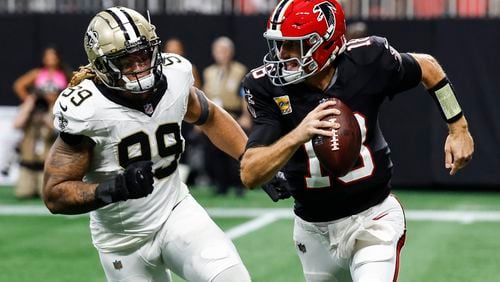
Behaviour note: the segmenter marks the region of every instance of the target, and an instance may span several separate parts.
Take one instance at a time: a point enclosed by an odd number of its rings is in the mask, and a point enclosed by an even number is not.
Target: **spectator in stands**
[[[184,45],[180,39],[176,38],[170,38],[170,39],[166,41],[164,47],[163,52],[166,53],[172,53],[180,55],[184,57],[185,57],[185,50]],[[198,88],[201,88],[201,78],[199,73],[198,70],[194,64],[192,65],[192,69],[194,80],[194,86]]]
[[[19,113],[14,122],[14,127],[23,131],[23,136],[19,144],[20,162],[20,170],[19,179],[15,191],[15,196],[21,199],[36,196],[40,196],[43,185],[43,163],[49,149],[55,139],[55,134],[52,123],[53,118],[51,109],[60,91],[67,87],[68,81],[67,73],[64,68],[58,50],[54,47],[48,47],[43,51],[42,62],[42,66],[33,69],[24,74],[15,81],[13,87],[16,94],[22,102]]]
[[[203,91],[207,94],[208,98],[231,114],[237,121],[242,115],[244,105],[242,96],[240,94],[240,83],[247,70],[245,66],[233,59],[235,51],[233,41],[227,37],[219,37],[212,43],[212,54],[215,62],[204,70],[203,75]],[[242,195],[244,190],[239,177],[239,166],[237,162],[221,151],[216,148],[208,142],[204,142],[207,144],[205,151],[205,164],[208,174],[216,188],[216,194],[225,195],[230,187],[233,186],[237,188],[237,195]]]
[[[446,0],[434,0],[432,1],[414,1],[414,13],[417,18],[425,18],[440,17],[444,15],[445,13]]]
[[[192,124],[184,122],[182,124],[182,134],[186,141],[185,146],[185,150],[181,157],[180,161],[181,165],[180,169],[184,172],[185,179],[182,180],[193,188],[195,184],[198,184],[198,180],[204,172],[203,161],[203,146],[204,134]],[[163,50],[164,53],[172,53],[185,56],[185,50],[184,45],[180,39],[174,37],[166,41]],[[192,64],[192,72],[194,79],[194,86],[201,89],[201,78],[198,70],[194,64]]]

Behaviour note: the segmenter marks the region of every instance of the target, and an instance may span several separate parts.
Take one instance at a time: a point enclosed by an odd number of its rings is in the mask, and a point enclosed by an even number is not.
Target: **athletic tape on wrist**
[[[452,85],[445,76],[437,85],[427,90],[431,95],[437,104],[443,118],[447,123],[452,123],[462,117],[463,113],[461,108],[456,98],[454,89]]]

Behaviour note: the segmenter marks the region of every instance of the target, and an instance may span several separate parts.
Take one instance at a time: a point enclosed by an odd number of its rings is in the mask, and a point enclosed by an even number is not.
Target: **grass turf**
[[[104,275],[100,265],[97,253],[91,244],[87,216],[74,217],[58,216],[0,216],[0,281],[104,281]],[[452,222],[408,221],[407,241],[402,253],[400,277],[401,282],[431,281],[435,282],[446,281],[500,281],[496,271],[498,269],[500,242],[497,238],[500,233],[500,224],[496,222],[478,222],[466,224]],[[280,220],[233,241],[255,282],[303,281],[299,260],[296,255],[291,237],[293,220]],[[485,193],[414,191],[395,191],[407,209],[472,210],[500,210],[500,193]],[[265,194],[259,191],[248,192],[243,199],[232,195],[225,197],[213,197],[208,189],[193,189],[193,194],[204,207],[293,207],[292,201],[286,201],[276,204],[270,201]],[[0,205],[24,204],[35,205],[43,205],[39,199],[20,202],[12,196],[12,189],[0,189]],[[226,230],[250,219],[239,218],[214,218],[218,225]],[[181,281],[178,277],[173,281]]]

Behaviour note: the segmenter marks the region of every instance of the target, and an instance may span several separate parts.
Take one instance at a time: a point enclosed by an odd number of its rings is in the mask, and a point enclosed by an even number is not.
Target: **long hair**
[[[86,64],[88,65],[80,66],[78,70],[73,72],[73,76],[72,76],[68,86],[70,87],[75,86],[82,82],[83,80],[88,79],[92,80],[95,83],[100,83],[100,81],[92,69],[90,64]]]

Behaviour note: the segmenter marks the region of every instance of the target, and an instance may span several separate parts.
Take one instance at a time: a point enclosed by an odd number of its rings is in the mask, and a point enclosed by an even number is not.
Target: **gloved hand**
[[[266,192],[273,201],[276,202],[280,200],[289,198],[291,197],[290,186],[283,172],[279,171],[278,171],[276,175],[268,182],[262,185],[262,189]]]
[[[141,198],[151,194],[153,190],[154,176],[152,169],[152,161],[139,161],[128,165],[123,173],[118,175],[113,179],[102,183],[97,186],[95,193],[95,198],[99,201],[105,204],[109,204],[115,202]]]

